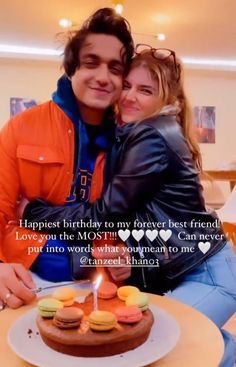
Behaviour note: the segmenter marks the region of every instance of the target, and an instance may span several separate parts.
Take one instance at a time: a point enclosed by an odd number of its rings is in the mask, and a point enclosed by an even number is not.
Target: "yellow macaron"
[[[148,305],[149,303],[148,296],[144,293],[140,292],[138,293],[133,293],[129,295],[126,299],[126,305],[129,306],[137,306],[142,310],[140,311],[144,311],[148,309]]]
[[[107,311],[97,310],[98,311],[93,311],[89,316],[89,325],[92,330],[99,331],[108,331],[112,329],[116,326],[117,322],[116,315],[111,312]]]
[[[128,296],[134,293],[140,293],[139,289],[137,287],[131,286],[123,286],[118,288],[117,293],[118,298],[122,300],[123,301],[125,301]]]
[[[63,302],[64,306],[72,306],[74,302],[74,298],[78,295],[77,294],[76,290],[70,287],[59,287],[53,292],[52,297],[62,302]]]

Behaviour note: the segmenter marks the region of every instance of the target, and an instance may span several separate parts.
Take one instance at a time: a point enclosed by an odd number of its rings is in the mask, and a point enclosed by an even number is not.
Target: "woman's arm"
[[[102,198],[93,203],[82,203],[71,206],[54,206],[39,199],[32,202],[27,205],[22,218],[32,222],[48,221],[60,223],[63,229],[62,221],[65,220],[75,222],[82,219],[85,222],[91,220],[94,222],[117,221],[124,221],[124,216],[127,217],[142,208],[145,202],[149,201],[157,190],[159,186],[163,181],[168,163],[168,158],[166,144],[162,137],[158,135],[156,131],[151,125],[141,124],[137,125],[128,137],[125,144],[121,159],[120,168],[108,186]]]

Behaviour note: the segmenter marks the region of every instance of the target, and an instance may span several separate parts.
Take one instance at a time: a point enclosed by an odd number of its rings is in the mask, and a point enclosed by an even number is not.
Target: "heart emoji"
[[[159,232],[160,237],[165,241],[169,241],[167,240],[171,237],[172,233],[172,230],[168,229],[168,230],[161,229]]]
[[[141,228],[140,230],[132,230],[132,234],[133,238],[137,241],[142,240],[140,239],[144,236],[144,232]]]
[[[204,254],[208,252],[211,246],[211,243],[207,241],[208,242],[199,242],[198,245],[199,250]]]
[[[158,231],[156,229],[152,230],[148,230],[150,229],[146,230],[146,236],[151,242],[155,240],[158,234]]]
[[[118,236],[122,239],[120,240],[125,241],[129,238],[130,234],[130,230],[126,229],[127,230],[119,230],[118,232]]]

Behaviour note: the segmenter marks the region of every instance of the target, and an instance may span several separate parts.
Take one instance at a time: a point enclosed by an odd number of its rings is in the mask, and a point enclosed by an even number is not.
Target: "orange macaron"
[[[142,318],[143,317],[142,312],[138,306],[124,306],[117,308],[114,312],[116,316],[118,322],[123,323],[130,323],[128,324],[139,322]]]
[[[98,298],[105,299],[110,299],[115,297],[117,292],[117,288],[116,284],[113,283],[108,281],[104,281],[100,286],[98,289]]]

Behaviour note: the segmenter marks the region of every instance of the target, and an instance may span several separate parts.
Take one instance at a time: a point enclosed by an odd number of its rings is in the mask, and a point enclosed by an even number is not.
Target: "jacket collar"
[[[127,124],[119,125],[116,127],[116,138],[123,140],[129,133],[137,124],[135,123],[125,123]]]
[[[159,113],[159,115],[178,115],[181,111],[180,104],[177,100],[175,103],[167,105],[164,106]]]
[[[55,103],[60,107],[69,118],[71,120],[75,123],[79,123],[78,122],[81,118],[77,101],[73,91],[72,88],[71,82],[65,74],[58,80],[57,86],[57,90],[53,93],[52,98]]]
[[[174,103],[176,104],[168,105],[164,106],[161,110],[158,115],[145,119],[141,122],[137,123],[133,122],[129,123],[122,123],[118,118],[116,132],[116,137],[119,139],[123,140],[136,125],[138,124],[146,121],[150,122],[159,121],[163,121],[163,116],[167,116],[164,120],[165,121],[176,121],[176,116],[181,110],[179,106],[179,103]]]

